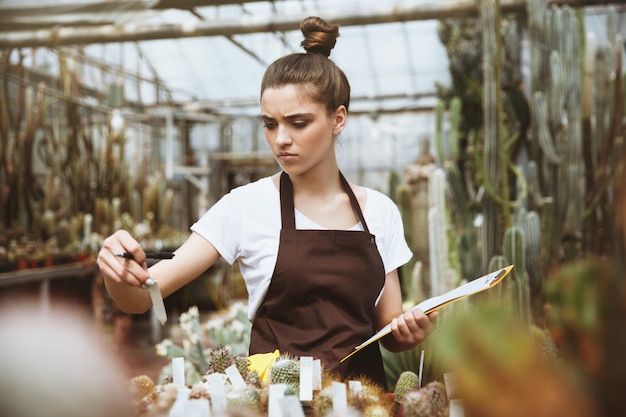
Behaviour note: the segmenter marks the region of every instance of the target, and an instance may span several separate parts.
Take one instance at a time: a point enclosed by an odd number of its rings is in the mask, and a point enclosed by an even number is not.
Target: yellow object
[[[256,354],[252,355],[248,357],[249,361],[249,371],[255,371],[263,382],[267,383],[270,375],[270,370],[272,366],[276,360],[280,355],[279,349],[274,350],[276,351],[270,353]]]

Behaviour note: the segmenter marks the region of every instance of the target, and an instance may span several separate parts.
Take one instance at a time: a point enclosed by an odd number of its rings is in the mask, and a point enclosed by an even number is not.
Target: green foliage
[[[439,36],[449,56],[452,85],[450,89],[439,89],[439,101],[435,108],[435,148],[438,161],[446,171],[453,234],[449,251],[454,254],[457,247],[461,277],[471,279],[503,263],[516,265],[511,281],[516,284],[516,303],[523,323],[530,318],[540,325],[544,319],[542,287],[547,271],[589,253],[623,257],[626,245],[619,224],[619,208],[611,196],[623,194],[623,166],[626,156],[624,144],[624,102],[623,37],[616,32],[616,13],[609,9],[605,33],[591,34],[584,27],[585,10],[549,4],[542,0],[530,0],[528,10],[528,27],[530,54],[530,86],[528,94],[521,77],[518,21],[508,16],[502,17],[492,1],[481,2],[480,20],[469,19],[440,21]],[[449,110],[450,132],[446,132],[445,109]],[[596,45],[595,39],[608,39],[608,45]],[[504,284],[502,291],[507,296],[511,293]],[[438,265],[429,265],[435,272]]]
[[[452,85],[449,89],[437,84],[439,97],[446,101],[458,96],[461,100],[463,117],[460,128],[463,138],[472,130],[478,130],[482,124],[482,74],[480,70],[482,59],[482,40],[480,26],[475,18],[467,18],[463,19],[449,19],[441,20],[438,25],[438,35],[447,52]]]
[[[251,325],[247,317],[245,304],[235,302],[227,312],[204,323],[200,323],[199,312],[196,306],[191,307],[179,316],[179,324],[186,337],[182,342],[182,347],[168,339],[164,339],[156,345],[157,354],[170,359],[183,356],[185,362],[188,383],[198,380],[207,373],[219,372],[223,373],[225,369],[234,364],[239,368],[248,360],[240,357],[247,355]],[[171,374],[171,365],[169,364],[161,371],[162,378]],[[246,372],[240,372],[244,378],[250,377]]]

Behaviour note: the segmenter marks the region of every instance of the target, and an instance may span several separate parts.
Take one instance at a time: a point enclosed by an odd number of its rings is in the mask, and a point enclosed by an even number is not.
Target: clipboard
[[[409,312],[420,308],[426,315],[445,306],[476,293],[484,291],[495,286],[505,277],[510,273],[515,265],[510,265],[473,280],[454,289],[444,294],[427,299],[410,309]],[[365,347],[377,341],[391,332],[391,323],[389,323],[374,335],[359,345],[355,347],[355,350],[339,361],[343,362]]]

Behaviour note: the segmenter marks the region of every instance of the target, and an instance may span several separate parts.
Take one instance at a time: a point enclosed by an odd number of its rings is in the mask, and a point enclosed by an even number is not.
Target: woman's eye
[[[292,123],[293,126],[297,128],[302,128],[306,127],[308,123],[305,121],[296,121]]]
[[[265,129],[269,129],[270,130],[274,128],[275,127],[274,123],[267,122],[263,124],[263,126]]]

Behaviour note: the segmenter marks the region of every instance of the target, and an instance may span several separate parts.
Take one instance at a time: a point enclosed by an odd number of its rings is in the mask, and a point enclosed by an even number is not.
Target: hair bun
[[[304,40],[301,42],[301,46],[309,53],[318,53],[328,57],[336,44],[336,40],[339,35],[339,30],[337,25],[332,25],[320,18],[312,16],[304,19],[299,26],[304,36]]]

